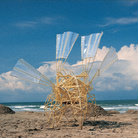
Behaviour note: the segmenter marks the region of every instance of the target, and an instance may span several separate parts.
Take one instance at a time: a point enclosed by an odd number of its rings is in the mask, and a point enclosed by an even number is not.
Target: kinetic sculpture
[[[89,76],[90,72],[93,66],[100,41],[103,34],[103,32],[99,33],[92,34],[87,36],[81,36],[81,49],[82,67],[82,71],[79,75],[75,75],[73,71],[64,68],[65,63],[71,51],[74,44],[78,37],[78,34],[71,32],[65,32],[62,34],[57,34],[56,41],[56,82],[55,84],[50,81],[47,77],[42,74],[24,60],[22,59],[18,60],[11,74],[12,76],[35,83],[47,86],[51,86],[52,90],[51,94],[47,97],[47,99],[45,103],[45,110],[48,121],[51,125],[51,127],[54,127],[58,125],[62,119],[63,115],[69,122],[69,119],[67,115],[69,109],[74,119],[79,121],[79,125],[82,130],[83,122],[90,117],[90,110],[95,109],[91,107],[96,104],[94,95],[89,93],[93,90],[92,82],[97,78],[97,77],[101,75],[101,73],[114,62],[117,60],[117,56],[114,48],[111,47],[109,51],[101,63],[101,64],[97,70],[91,78],[90,80]],[[88,103],[93,103],[91,104]]]

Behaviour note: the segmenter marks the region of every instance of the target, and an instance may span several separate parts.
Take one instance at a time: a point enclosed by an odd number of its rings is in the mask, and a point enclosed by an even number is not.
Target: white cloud
[[[95,60],[96,61],[102,61],[109,50],[109,48],[105,46],[103,46],[102,49],[98,48],[97,53]],[[76,66],[80,65],[85,64],[85,58],[83,62],[82,61],[78,61],[77,63],[72,65],[72,66]],[[92,62],[94,60],[92,59],[90,62]]]
[[[45,75],[49,78],[52,78],[56,76],[56,62],[50,62],[52,63],[48,62],[50,63],[47,62],[45,63],[37,69],[38,71]]]
[[[55,18],[47,17],[43,17],[39,19],[38,18],[38,23],[49,24],[47,25],[54,24],[56,19]]]
[[[126,60],[133,61],[133,62],[137,61],[138,57],[138,45],[131,44],[130,47],[126,46],[123,46],[118,53],[118,56],[120,60]]]
[[[138,1],[136,0],[132,0],[128,1],[124,0],[123,2],[122,0],[122,4],[126,6],[134,6],[138,4]]]
[[[130,86],[125,86],[125,89],[127,90],[131,90],[134,89]]]
[[[126,91],[133,90],[138,90],[138,45],[131,44],[130,46],[123,46],[117,53],[119,60],[117,61],[106,71],[96,80],[92,83],[94,83],[94,89],[97,91],[109,91],[128,90]],[[18,90],[31,91],[35,90],[42,92],[50,92],[50,88],[31,83],[28,83],[19,79],[14,78],[10,76],[10,72],[5,72],[7,73],[2,73],[0,76],[0,91],[9,90],[13,90],[11,91]],[[56,74],[56,63],[57,62],[54,61],[50,62],[44,62],[44,64],[37,69],[46,76],[53,82]],[[77,74],[81,73],[82,71],[81,61],[78,61],[75,65],[70,65],[66,62],[65,67],[72,70]],[[97,61],[102,61],[107,52],[110,49],[104,46],[102,49],[98,49],[96,60]],[[99,62],[96,62],[94,67],[90,74],[90,78],[94,72],[99,65]]]
[[[10,75],[11,71],[5,73],[2,73],[0,76],[0,91],[5,90],[10,90],[14,91],[15,89],[26,90],[31,90],[32,88],[32,86],[30,85],[26,85],[26,83],[22,82],[22,81],[11,76]]]
[[[31,83],[27,81],[24,81],[20,79],[18,79],[12,76],[10,76],[11,72],[10,70],[9,72],[3,73],[0,75],[0,92],[7,91],[7,93],[9,89],[11,91],[20,90],[28,92],[38,91],[39,92],[45,92],[46,87],[45,86],[41,86],[37,84]],[[49,92],[52,90],[49,88],[47,88],[47,92]]]
[[[104,91],[123,90],[129,90],[138,89],[138,51],[138,45],[131,44],[130,46],[123,46],[117,53],[119,60],[117,61],[101,75],[98,79],[93,82],[94,83],[94,87],[96,91]],[[102,49],[98,49],[97,55],[96,57],[96,61],[102,61],[109,50],[110,49],[104,46]],[[97,69],[99,65],[97,62],[90,74],[90,76],[93,76],[96,69]],[[79,68],[77,67],[82,64],[81,60],[80,62],[79,60],[77,63],[72,66]],[[80,69],[81,71],[81,65],[80,68],[78,70]]]
[[[10,76],[11,72],[10,70],[9,72],[3,73],[0,75],[0,91],[6,90],[10,90],[14,91],[16,90],[31,91],[29,92],[34,91],[48,92],[52,91],[50,90],[52,89],[46,86],[43,86],[29,82],[19,79],[16,78],[12,76]],[[55,75],[56,71],[55,70],[56,62],[47,62],[47,64],[45,63],[37,69],[39,71],[46,76],[52,81],[54,81],[54,78],[56,74]]]
[[[133,90],[138,89],[138,54],[138,45],[131,44],[128,48],[128,46],[124,46],[117,52],[119,60],[114,64],[105,72],[101,75],[100,79],[96,81],[95,85],[95,89],[98,91],[104,91],[111,90],[109,91],[116,90]],[[102,82],[100,84],[100,86],[98,82]],[[113,87],[110,87],[111,86]]]
[[[68,21],[67,20],[65,17],[59,16],[56,16],[52,17],[43,17],[37,20],[39,24],[40,23],[49,25],[58,24],[64,21]]]
[[[129,61],[130,65],[129,67],[128,65],[128,69],[129,69],[127,73],[131,74],[135,74],[131,76],[133,76],[133,78],[138,79],[138,45],[131,44],[130,47],[126,46],[122,47],[118,53],[118,56],[120,60],[124,60]]]
[[[138,15],[138,11],[134,11],[133,14],[137,16]]]
[[[102,27],[118,24],[119,25],[123,25],[134,24],[138,23],[138,17],[133,17],[123,18],[125,17],[119,18],[115,18],[107,17],[109,18],[105,18],[106,23],[101,25],[98,25]]]
[[[24,21],[26,22],[22,22],[15,24],[15,25],[22,28],[31,28],[37,25],[37,22],[35,21]]]
[[[50,25],[59,24],[63,22],[63,21],[67,21],[67,19],[61,16],[55,16],[53,17],[42,17],[37,19],[26,21],[19,22],[13,25],[17,26],[15,27],[26,28],[31,28],[35,27],[39,25]]]

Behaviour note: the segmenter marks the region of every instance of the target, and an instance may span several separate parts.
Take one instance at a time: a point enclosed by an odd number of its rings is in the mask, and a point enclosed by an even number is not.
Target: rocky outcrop
[[[101,116],[109,115],[107,111],[102,108],[101,106],[92,104],[93,103],[88,103],[88,111],[87,116],[92,117],[96,116],[100,116],[103,115]]]
[[[88,103],[86,117],[91,117],[100,116],[104,116],[109,115],[107,111],[105,110],[100,106],[90,103]],[[70,108],[68,108],[66,112],[66,116],[69,117],[73,116],[72,115],[72,109]],[[81,112],[78,112],[77,116],[80,116],[81,114]],[[59,111],[57,111],[56,114],[59,115]]]
[[[130,110],[126,111],[126,113],[131,114],[138,114],[138,110]]]
[[[120,114],[120,112],[115,110],[110,110],[106,112],[109,114]]]
[[[14,114],[15,112],[11,109],[8,107],[4,105],[0,104],[0,114]]]

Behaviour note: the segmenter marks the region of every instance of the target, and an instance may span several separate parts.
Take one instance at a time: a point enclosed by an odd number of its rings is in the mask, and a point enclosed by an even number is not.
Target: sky
[[[93,82],[94,90],[92,91],[96,96],[96,100],[111,100],[134,99],[138,99],[138,2],[135,0],[126,1],[122,0],[110,0],[69,0],[43,0],[39,1],[35,0],[1,0],[0,3],[0,103],[5,102],[12,102],[45,101],[46,97],[51,92],[51,88],[30,83],[11,77],[10,74],[14,66],[19,59],[23,58],[29,63],[52,80],[54,80],[55,75],[56,45],[56,34],[60,34],[67,31],[71,31],[80,34],[67,60],[67,64],[69,68],[73,67],[73,70],[77,72],[81,70],[79,64],[81,60],[81,36],[103,31],[103,35],[99,47],[97,55],[97,61],[101,61],[111,46],[115,48],[119,59],[97,79]]]

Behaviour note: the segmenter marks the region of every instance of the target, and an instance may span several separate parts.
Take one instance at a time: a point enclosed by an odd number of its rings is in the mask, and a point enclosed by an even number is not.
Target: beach
[[[83,128],[81,131],[77,122],[75,123],[68,124],[64,117],[58,127],[54,128],[51,128],[49,124],[47,122],[46,117],[44,112],[23,111],[21,112],[17,112],[14,114],[0,114],[0,137],[4,137],[13,138],[17,137],[18,138],[26,138],[24,137],[31,138],[33,137],[38,138],[46,138],[44,137],[52,138],[56,137],[61,138],[66,138],[70,137],[77,138],[77,137],[81,138],[82,137],[87,138],[91,137],[108,138],[112,137],[113,138],[123,137],[126,138],[134,137],[134,138],[138,137],[138,114],[130,113],[117,114],[113,114],[102,116],[95,117],[95,121],[94,122],[94,117],[92,117],[84,123]]]

